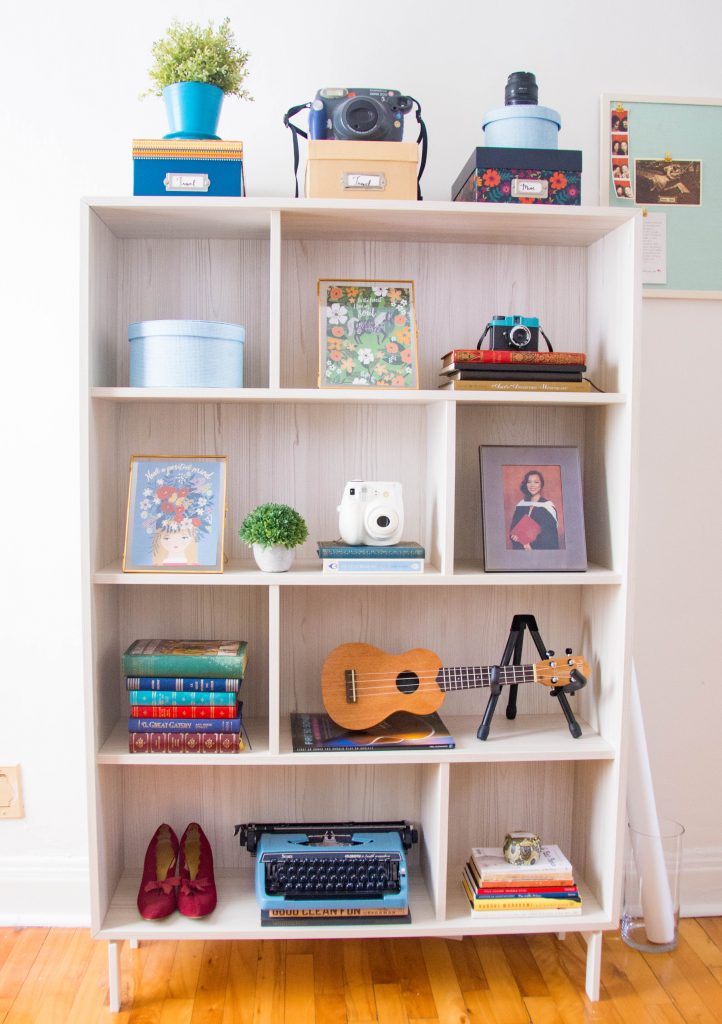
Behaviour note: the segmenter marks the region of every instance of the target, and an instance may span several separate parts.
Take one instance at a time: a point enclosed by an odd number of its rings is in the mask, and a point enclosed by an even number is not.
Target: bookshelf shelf
[[[351,200],[225,199],[90,198],[81,207],[85,260],[81,330],[83,393],[84,620],[93,933],[109,943],[114,1009],[118,1009],[117,942],[127,938],[316,938],[331,934],[317,926],[262,929],[253,890],[253,861],[232,836],[236,822],[407,818],[421,833],[409,859],[412,924],[334,926],[333,937],[578,931],[589,940],[587,993],[598,997],[600,935],[618,923],[625,791],[624,728],[630,661],[631,560],[639,318],[639,234],[637,214],[625,210]],[[358,640],[395,653],[421,646],[437,652],[445,665],[495,664],[516,613],[534,613],[547,644],[583,654],[592,669],[589,684],[571,701],[583,733],[576,741],[544,686],[521,687],[518,718],[508,722],[500,702],[487,743],[475,739],[486,691],[448,693],[441,714],[456,742],[454,750],[295,753],[290,740],[290,713],[321,710],[319,679],[322,662],[336,644]],[[130,755],[127,749],[127,702],[119,655],[136,637],[165,636],[247,639],[250,659],[241,693],[252,749],[233,755]],[[582,468],[589,567],[585,573],[485,573],[477,454],[481,444],[576,446]],[[215,575],[122,573],[129,456],[159,454],[226,455],[228,473],[225,572]],[[415,279],[421,390],[410,392],[317,390],[317,279]],[[556,394],[443,391],[438,389],[439,356],[453,347],[474,346],[488,318],[499,311],[538,315],[557,350],[583,349],[597,392]],[[583,882],[584,913],[563,919],[514,915],[487,923],[469,915],[458,878],[471,846],[500,845],[507,830],[531,828],[564,850]],[[128,322],[170,317],[232,321],[246,326],[244,389],[128,388]],[[322,573],[315,542],[338,535],[337,508],[346,479],[401,480],[406,514],[405,536],[425,546],[425,573],[334,577]],[[160,821],[180,830],[199,820],[213,845],[221,898],[218,909],[205,921],[143,922],[135,906],[143,855]],[[306,517],[311,534],[286,574],[260,573],[237,535],[244,514],[268,500],[290,503]],[[527,640],[522,660],[539,660]]]

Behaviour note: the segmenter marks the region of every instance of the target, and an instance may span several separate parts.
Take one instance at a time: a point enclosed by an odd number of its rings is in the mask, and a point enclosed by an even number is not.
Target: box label
[[[355,172],[346,172],[342,174],[342,188],[352,190],[384,190],[386,187],[386,178],[384,174],[367,174]]]
[[[177,173],[168,173],[164,179],[164,185],[167,192],[175,191],[192,192],[206,192],[210,189],[211,181],[209,175],[204,173],[189,174]]]
[[[511,195],[515,198],[525,197],[544,198],[548,198],[548,181],[541,179],[533,179],[513,178],[511,185]]]

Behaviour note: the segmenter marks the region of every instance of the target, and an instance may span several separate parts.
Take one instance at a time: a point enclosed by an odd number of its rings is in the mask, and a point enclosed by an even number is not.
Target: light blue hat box
[[[130,364],[129,383],[131,387],[243,387],[244,326],[229,323],[194,320],[150,320],[129,324],[128,331],[130,350]]]

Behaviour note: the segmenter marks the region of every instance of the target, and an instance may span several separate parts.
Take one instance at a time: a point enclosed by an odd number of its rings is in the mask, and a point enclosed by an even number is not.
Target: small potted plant
[[[165,102],[170,131],[164,138],[218,139],[216,132],[224,95],[235,95],[242,99],[253,99],[242,85],[248,73],[246,65],[250,54],[237,47],[230,25],[230,18],[225,18],[216,30],[211,20],[205,28],[193,23],[182,24],[175,18],[163,38],[155,42],[152,48],[154,62],[148,73],[153,85],[145,94],[162,95]]]
[[[293,561],[295,547],[303,543],[309,535],[305,520],[297,511],[285,504],[266,503],[257,507],[246,516],[239,531],[240,539],[252,547],[255,559],[260,569],[270,572],[283,572],[289,569]]]

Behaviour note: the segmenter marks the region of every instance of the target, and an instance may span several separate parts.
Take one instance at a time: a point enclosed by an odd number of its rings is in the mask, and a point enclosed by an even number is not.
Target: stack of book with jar
[[[464,868],[462,882],[469,903],[471,915],[486,918],[511,914],[570,916],[581,914],[582,900],[574,880],[572,866],[557,845],[543,845],[540,858],[535,864],[513,864],[506,862],[502,848],[472,848],[471,855]]]
[[[238,695],[247,665],[247,642],[239,641],[141,639],[134,641],[122,656],[122,671],[125,676],[130,708],[128,723],[130,753],[235,753],[243,750],[241,703]]]

